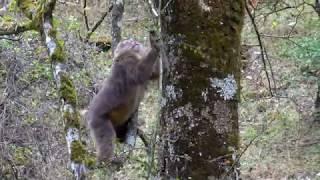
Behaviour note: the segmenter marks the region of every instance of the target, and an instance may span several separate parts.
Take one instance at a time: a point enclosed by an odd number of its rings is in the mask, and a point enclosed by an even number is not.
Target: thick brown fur
[[[88,113],[89,127],[97,148],[97,154],[98,160],[106,161],[110,161],[113,156],[114,143],[116,136],[122,143],[125,139],[128,129],[128,124],[131,120],[133,115],[137,110],[141,101],[148,82],[153,76],[159,76],[153,70],[156,62],[159,58],[159,45],[157,41],[155,33],[150,32],[150,42],[151,48],[144,47],[138,42],[131,40],[127,40],[119,43],[114,53],[114,63],[112,67],[112,71],[110,77],[104,81],[103,87],[93,99],[90,105]]]

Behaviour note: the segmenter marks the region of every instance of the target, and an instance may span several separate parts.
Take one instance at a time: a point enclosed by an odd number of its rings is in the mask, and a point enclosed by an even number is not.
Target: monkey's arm
[[[138,66],[137,71],[137,79],[138,83],[144,83],[150,79],[153,77],[151,76],[156,76],[156,78],[159,74],[159,65],[157,65],[159,61],[159,53],[160,49],[159,40],[155,32],[151,30],[150,35],[150,41],[151,49],[142,59]],[[157,64],[155,66],[155,62],[158,60]],[[154,69],[157,68],[158,70]]]
[[[137,68],[137,75],[136,75],[138,83],[144,83],[150,79],[153,72],[153,67],[155,62],[158,58],[159,53],[158,52],[156,49],[151,49],[149,53],[145,56],[139,64]]]

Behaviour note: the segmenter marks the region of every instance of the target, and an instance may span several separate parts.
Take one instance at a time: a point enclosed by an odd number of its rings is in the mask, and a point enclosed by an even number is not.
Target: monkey
[[[111,75],[105,80],[101,89],[94,97],[89,106],[88,114],[88,123],[90,131],[96,145],[97,155],[97,161],[112,162],[114,147],[116,137],[120,142],[124,142],[128,132],[128,128],[133,116],[136,112],[143,97],[147,85],[149,81],[157,77],[159,72],[154,70],[154,67],[159,58],[160,45],[155,32],[151,30],[149,38],[151,48],[147,48],[138,42],[133,40],[126,40],[119,43],[114,52],[113,64],[111,70]]]

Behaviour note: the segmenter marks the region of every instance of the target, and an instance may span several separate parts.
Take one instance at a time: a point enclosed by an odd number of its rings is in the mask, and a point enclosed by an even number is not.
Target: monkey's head
[[[130,40],[125,40],[119,43],[116,48],[114,52],[114,60],[116,60],[119,55],[121,55],[127,52],[129,52],[136,55],[140,60],[142,56],[146,55],[149,50],[150,49],[144,46],[144,45],[139,42],[132,39],[128,39]]]

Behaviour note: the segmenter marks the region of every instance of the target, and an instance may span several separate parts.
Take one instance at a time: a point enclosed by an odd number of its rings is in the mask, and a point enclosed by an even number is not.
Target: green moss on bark
[[[27,17],[30,19],[32,19],[32,14],[31,12],[35,9],[35,5],[32,0],[16,0],[17,5],[20,9],[25,15]]]
[[[76,163],[83,163],[88,167],[93,167],[96,163],[95,157],[88,154],[86,150],[84,144],[79,141],[73,141],[71,145],[71,160]]]
[[[71,160],[76,163],[82,163],[84,160],[86,155],[86,151],[84,145],[79,141],[73,141],[71,144]]]
[[[61,98],[65,100],[68,103],[75,107],[76,107],[77,103],[77,94],[74,86],[71,79],[67,76],[65,75],[61,75],[60,78],[61,78],[60,80],[61,84],[60,91]]]
[[[78,113],[71,113],[67,111],[66,113],[65,111],[63,116],[66,124],[66,128],[70,128],[73,127],[79,129],[80,127],[80,114]]]
[[[57,45],[55,50],[51,57],[52,61],[58,62],[62,63],[65,62],[66,58],[65,51],[63,49],[64,45],[64,41],[62,40],[57,40],[56,42],[56,46]],[[52,33],[55,33],[53,30]]]

